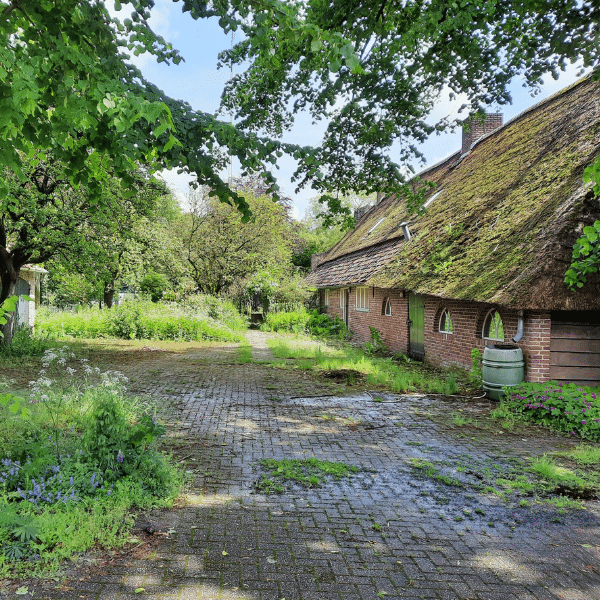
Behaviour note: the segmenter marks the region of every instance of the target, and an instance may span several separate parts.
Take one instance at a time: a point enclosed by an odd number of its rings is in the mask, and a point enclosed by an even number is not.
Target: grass
[[[547,482],[556,487],[563,486],[574,489],[584,489],[590,486],[590,482],[589,478],[583,477],[567,467],[560,466],[551,458],[545,454],[534,460],[529,467],[529,471],[534,474],[543,481]]]
[[[297,335],[289,336],[273,339],[267,341],[274,356],[285,361],[277,363],[277,367],[296,368],[313,371],[317,373],[329,372],[346,373],[346,382],[349,386],[358,384],[356,374],[361,375],[366,386],[386,388],[396,393],[423,391],[425,392],[448,395],[455,394],[459,388],[458,375],[434,370],[425,365],[397,361],[390,357],[384,358],[367,354],[363,349],[339,342],[325,342]]]
[[[594,446],[586,444],[582,444],[566,452],[559,453],[559,456],[563,456],[576,462],[578,465],[588,467],[595,467],[600,470],[600,446]]]
[[[409,464],[414,474],[421,479],[426,478],[439,485],[469,488],[480,494],[488,495],[493,494],[508,504],[515,506],[526,507],[531,505],[533,501],[550,505],[563,510],[583,507],[581,500],[600,497],[600,471],[588,468],[590,463],[596,455],[596,447],[582,446],[567,452],[544,455],[530,460],[510,461],[503,464],[469,458],[467,465],[458,460],[425,460],[418,458],[412,458]],[[588,469],[571,467],[577,456]],[[455,472],[461,473],[461,480],[454,477]],[[570,460],[570,464],[563,464],[565,457]]]
[[[453,425],[460,427],[471,424],[473,423],[473,419],[469,417],[466,417],[458,413],[455,413],[451,421]]]
[[[253,362],[252,355],[252,348],[247,341],[242,341],[238,348],[238,364],[245,364]]]
[[[301,460],[297,459],[264,459],[259,462],[260,467],[266,471],[255,485],[257,491],[265,493],[281,493],[283,489],[283,484],[287,482],[294,482],[306,487],[319,487],[331,478],[338,480],[344,477],[349,477],[353,474],[358,472],[358,467],[344,463],[325,461],[314,458]]]

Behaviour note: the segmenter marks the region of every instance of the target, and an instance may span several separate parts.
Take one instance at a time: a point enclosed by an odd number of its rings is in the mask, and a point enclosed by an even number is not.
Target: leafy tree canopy
[[[266,196],[255,198],[246,192],[246,200],[254,215],[249,222],[243,224],[239,212],[229,205],[208,196],[208,190],[200,188],[189,195],[188,200],[191,210],[189,214],[184,215],[179,230],[190,272],[200,292],[214,295],[225,294],[234,286],[238,286],[254,273],[262,269],[276,279],[284,275],[291,265],[292,249],[295,243],[294,227],[287,217],[285,208]]]
[[[181,7],[195,19],[216,17],[224,31],[241,30],[245,37],[232,49],[222,53],[222,62],[249,65],[225,87],[222,106],[235,112],[236,125],[228,124],[183,102],[170,99],[128,62],[128,53],[153,53],[159,61],[180,62],[179,53],[148,26],[154,0],[114,1],[120,18],[112,18],[101,0],[0,0],[0,140],[0,162],[24,178],[22,156],[49,149],[64,166],[64,175],[74,184],[86,184],[97,199],[101,197],[102,173],[114,172],[127,187],[134,162],[151,162],[155,168],[174,167],[194,174],[222,199],[230,197],[248,217],[248,206],[242,196],[230,190],[217,174],[230,154],[238,158],[244,172],[263,172],[274,191],[274,180],[267,169],[285,152],[300,160],[296,179],[301,186],[310,183],[322,193],[379,190],[399,191],[403,181],[402,171],[386,154],[391,144],[399,138],[403,141],[401,160],[418,153],[414,144],[448,123],[429,125],[426,120],[442,88],[467,95],[470,107],[510,101],[507,84],[514,75],[521,72],[534,87],[548,69],[554,74],[569,62],[582,58],[587,66],[598,65],[600,6],[593,0],[470,0],[465,2],[365,0],[312,0],[308,2],[281,0],[182,0]],[[299,110],[308,110],[315,119],[330,119],[325,139],[317,149],[302,148],[277,141]],[[6,186],[0,182],[0,193],[6,198]]]
[[[457,125],[446,120],[432,125],[427,121],[441,91],[449,88],[453,94],[465,94],[467,113],[491,103],[509,103],[508,83],[521,73],[534,88],[548,70],[554,76],[570,62],[582,61],[585,67],[599,66],[600,4],[595,0],[443,0],[394,2],[381,0],[181,0],[182,9],[195,19],[216,18],[224,31],[242,31],[242,41],[221,55],[222,65],[241,64],[245,70],[226,85],[221,107],[234,113],[235,125],[167,96],[129,62],[129,54],[151,53],[160,61],[178,63],[183,57],[148,25],[155,0],[113,1],[120,18],[112,18],[102,0],[0,0],[0,163],[24,182],[30,161],[56,159],[62,170],[56,177],[87,188],[91,201],[102,202],[102,186],[107,173],[116,176],[129,194],[135,163],[147,163],[154,169],[173,168],[192,174],[222,200],[232,201],[248,220],[250,209],[243,196],[232,189],[217,175],[232,155],[239,160],[244,174],[262,173],[272,193],[278,189],[269,168],[285,153],[299,160],[295,178],[300,186],[313,185],[334,212],[340,209],[338,198],[354,190],[405,193],[404,170],[387,153],[394,141],[401,140],[400,164],[419,154],[415,145],[434,131]],[[290,128],[298,111],[308,111],[315,120],[327,119],[329,123],[322,143],[314,149],[283,143],[280,136]],[[5,179],[0,176],[0,212],[19,206]],[[589,179],[600,188],[600,158],[590,171]],[[591,257],[598,241],[591,241]]]

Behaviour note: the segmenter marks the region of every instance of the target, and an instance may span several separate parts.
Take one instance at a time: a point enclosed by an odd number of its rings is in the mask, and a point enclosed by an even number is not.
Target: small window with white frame
[[[345,288],[340,288],[339,291],[339,305],[340,309],[344,309],[345,307],[345,300],[346,292]]]
[[[483,327],[482,334],[483,339],[494,341],[504,341],[504,329],[501,317],[497,310],[491,310],[486,317]]]
[[[325,307],[329,307],[330,305],[330,290],[328,289],[324,289],[323,294],[323,302]]]
[[[453,334],[453,324],[450,312],[445,308],[440,317],[439,326],[439,332],[447,334]]]
[[[382,311],[382,315],[388,316],[392,316],[392,307],[391,302],[389,297],[386,297],[383,302]]]
[[[369,309],[368,296],[369,288],[367,287],[361,286],[356,288],[356,311],[368,311]]]

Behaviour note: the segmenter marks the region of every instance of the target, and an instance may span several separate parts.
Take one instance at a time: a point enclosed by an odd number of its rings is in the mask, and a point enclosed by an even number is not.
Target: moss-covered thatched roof
[[[395,240],[398,247],[396,256],[371,271],[368,278],[360,277],[354,282],[388,288],[399,288],[446,298],[472,300],[530,309],[567,310],[600,308],[600,278],[594,278],[578,293],[569,292],[563,281],[574,243],[585,226],[600,218],[600,205],[582,179],[583,171],[600,153],[600,84],[588,78],[537,105],[478,142],[461,160],[460,152],[420,175],[436,184],[429,197],[436,195],[424,214],[409,216],[403,199],[388,197],[370,210],[359,222],[354,230],[330,250],[310,278],[321,287],[333,286],[325,272],[335,273],[335,266],[371,247]],[[404,241],[400,225],[407,220],[413,237]]]

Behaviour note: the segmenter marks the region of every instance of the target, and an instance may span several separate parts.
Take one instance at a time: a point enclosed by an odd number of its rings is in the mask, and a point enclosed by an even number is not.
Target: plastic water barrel
[[[484,349],[482,364],[483,383],[483,387],[488,397],[496,400],[500,400],[504,394],[503,390],[504,386],[515,387],[524,381],[524,364],[522,351],[518,346],[503,344],[495,344]]]

